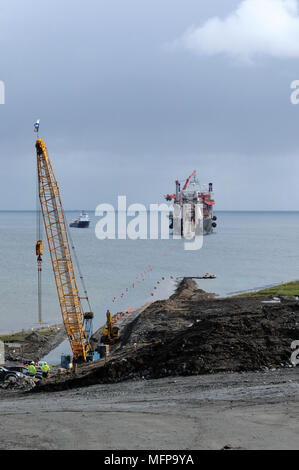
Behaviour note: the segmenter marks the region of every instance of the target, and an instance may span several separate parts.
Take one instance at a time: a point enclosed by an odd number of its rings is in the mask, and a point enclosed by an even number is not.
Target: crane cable
[[[37,168],[36,187],[36,234],[37,246],[41,247],[42,238],[42,234],[43,230],[41,212],[41,207],[39,197],[39,189],[38,172]],[[42,256],[36,252],[37,256],[38,256],[37,260],[38,276],[38,321],[41,326],[42,322]]]
[[[68,223],[66,220],[66,226],[71,248],[73,252],[76,266],[78,271],[84,294],[85,294],[86,297],[80,297],[79,295],[81,306],[82,307],[81,299],[85,299],[87,301],[90,313],[91,311],[92,313],[91,305],[89,299],[87,290],[84,278],[81,269],[79,261],[71,233],[69,229]],[[82,310],[84,311],[83,307]]]

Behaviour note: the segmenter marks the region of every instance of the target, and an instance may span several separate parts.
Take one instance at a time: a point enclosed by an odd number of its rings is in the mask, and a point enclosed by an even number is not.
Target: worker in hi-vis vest
[[[49,373],[50,369],[49,365],[46,363],[44,363],[41,369],[42,370],[42,374],[43,378],[47,378]]]
[[[28,372],[31,377],[34,378],[35,378],[36,373],[36,369],[34,364],[33,362],[29,365],[28,370]]]

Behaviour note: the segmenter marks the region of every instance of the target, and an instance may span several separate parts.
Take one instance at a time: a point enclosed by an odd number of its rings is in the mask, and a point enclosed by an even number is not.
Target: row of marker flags
[[[114,296],[112,300],[113,303],[124,298],[124,296],[128,293],[130,288],[133,289],[137,286],[138,283],[144,281],[145,279],[145,277],[144,276],[153,270],[153,266],[151,265],[149,265],[147,269],[143,272],[140,274],[136,276],[136,280],[128,287],[125,290],[125,292],[122,292],[119,297]]]
[[[145,281],[145,277],[148,273],[152,272],[154,268],[153,267],[152,265],[149,265],[147,269],[143,272],[141,274],[137,275],[135,280],[130,286],[125,289],[125,291],[121,293],[118,297],[114,296],[112,300],[113,304],[114,303],[121,300],[125,297],[125,295],[129,293],[130,289],[135,289],[138,285],[140,283]],[[160,284],[160,282],[165,280],[165,276],[162,276],[161,280],[157,280],[157,284]],[[154,290],[156,290],[158,286],[154,286]],[[171,279],[174,279],[174,276],[170,276]],[[154,296],[154,293],[152,291],[151,296]]]

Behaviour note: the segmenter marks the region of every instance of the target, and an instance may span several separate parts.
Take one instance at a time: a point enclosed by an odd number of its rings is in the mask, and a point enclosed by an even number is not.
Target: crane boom
[[[192,178],[192,177],[196,175],[196,170],[194,170],[192,174],[188,177],[183,188],[183,191],[187,190],[187,189]]]
[[[82,360],[86,360],[86,355],[91,349],[90,344],[85,332],[83,324],[83,314],[78,291],[70,249],[66,226],[60,195],[59,189],[48,154],[46,146],[42,139],[37,139],[36,144],[38,177],[39,189],[39,196],[50,253],[55,280],[63,321],[72,350],[75,361]]]

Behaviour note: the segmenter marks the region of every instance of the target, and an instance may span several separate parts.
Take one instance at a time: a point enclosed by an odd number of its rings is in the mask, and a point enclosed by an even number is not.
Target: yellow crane
[[[36,142],[37,167],[38,183],[38,193],[51,259],[58,295],[64,325],[72,349],[74,362],[85,361],[88,355],[92,353],[90,343],[84,327],[84,321],[85,319],[81,304],[71,255],[66,223],[62,206],[59,189],[48,154],[46,146],[43,140],[38,138]],[[39,286],[41,282],[40,278],[43,250],[43,244],[42,240],[38,240],[36,246],[36,250],[39,278]],[[92,312],[87,312],[87,318],[93,316]]]

